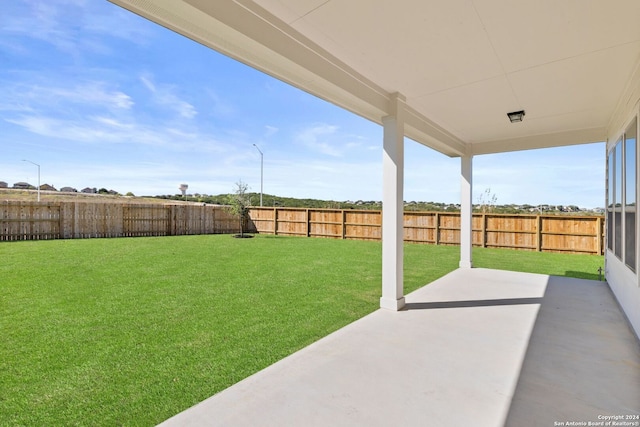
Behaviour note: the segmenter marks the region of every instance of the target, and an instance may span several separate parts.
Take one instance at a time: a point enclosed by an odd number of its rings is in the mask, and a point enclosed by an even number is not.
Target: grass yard
[[[376,309],[380,293],[381,244],[377,242],[347,241],[261,236],[251,239],[234,239],[227,235],[12,242],[0,243],[0,335],[0,425],[154,425]],[[597,279],[603,257],[536,253],[503,250],[474,249],[475,266]],[[405,289],[407,293],[457,268],[459,248],[422,245],[405,245]]]

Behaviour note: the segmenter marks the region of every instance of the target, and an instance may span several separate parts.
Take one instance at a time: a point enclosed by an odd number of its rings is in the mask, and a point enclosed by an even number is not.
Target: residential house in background
[[[35,189],[35,187],[28,183],[24,182],[17,182],[16,184],[15,182],[12,188],[17,189]]]
[[[43,184],[40,186],[40,190],[49,191],[57,191],[56,188],[51,185],[47,184]]]

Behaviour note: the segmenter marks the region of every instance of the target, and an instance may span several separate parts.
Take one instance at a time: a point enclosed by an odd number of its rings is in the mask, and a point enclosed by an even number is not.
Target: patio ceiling
[[[538,0],[526,2],[499,0],[254,0],[110,0],[115,3],[240,61],[377,123],[394,111],[392,100],[396,92],[406,99],[406,136],[450,156],[469,155],[605,141],[617,111],[623,109],[630,93],[640,89],[640,2],[636,0]],[[522,109],[527,112],[523,122],[511,124],[506,113]]]

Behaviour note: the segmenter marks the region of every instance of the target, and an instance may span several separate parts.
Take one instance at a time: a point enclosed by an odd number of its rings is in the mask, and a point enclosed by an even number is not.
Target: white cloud
[[[156,88],[149,75],[141,75],[140,78],[141,81],[146,88],[153,93],[157,92],[156,91]]]
[[[335,157],[342,157],[343,152],[329,142],[330,137],[335,135],[339,127],[326,124],[318,124],[302,130],[295,135],[295,140],[312,150],[323,154]]]
[[[68,94],[72,97],[76,97],[77,100],[81,102],[88,102],[96,104],[102,104],[112,108],[125,109],[131,108],[134,104],[132,98],[128,95],[119,91],[114,91],[110,92],[104,90],[104,85],[100,83],[95,83],[84,86],[77,87],[75,91]]]
[[[265,129],[264,137],[267,138],[276,134],[279,130],[280,129],[274,126],[267,125],[266,124]]]
[[[132,98],[121,91],[110,87],[107,82],[92,81],[82,83],[67,87],[44,83],[43,84],[5,83],[0,90],[1,101],[0,108],[5,111],[11,111],[22,112],[26,110],[34,111],[41,110],[52,110],[61,105],[70,104],[79,105],[83,109],[89,106],[117,110],[129,110],[134,104]]]
[[[211,88],[207,88],[206,91],[211,102],[211,110],[215,116],[224,117],[229,117],[236,113],[236,108],[231,104],[225,100],[220,96]]]
[[[146,45],[153,36],[149,28],[155,25],[115,5],[109,3],[105,3],[104,12],[99,14],[91,13],[86,13],[83,18],[82,33],[96,34],[96,40],[102,40],[105,35],[111,37],[125,40],[138,45]]]
[[[101,144],[112,144],[145,145],[160,147],[175,152],[216,153],[232,151],[231,146],[218,140],[211,135],[204,133],[179,129],[165,126],[149,126],[132,122],[120,121],[111,117],[95,116],[85,120],[60,119],[52,117],[31,115],[13,119],[5,119],[5,121],[21,127],[34,134],[58,140],[96,145]]]
[[[115,128],[126,129],[132,129],[133,125],[130,123],[126,123],[113,118],[107,117],[96,116],[94,117],[90,117],[90,120],[108,126]]]
[[[122,39],[138,44],[143,44],[151,37],[144,21],[112,4],[102,2],[96,5],[96,1],[72,0],[13,0],[3,4],[3,12],[12,19],[4,21],[0,19],[4,33],[13,39],[11,43],[2,42],[1,45],[8,47],[15,53],[29,55],[29,50],[21,46],[24,40],[36,40],[53,46],[59,51],[78,58],[85,52],[109,54],[114,52],[104,36]]]
[[[186,102],[180,101],[179,102],[176,97],[176,108],[179,113],[182,117],[189,118],[193,118],[197,113],[197,112],[194,106]]]
[[[194,118],[197,114],[196,108],[191,104],[179,98],[175,93],[178,90],[174,86],[162,84],[158,85],[153,82],[153,77],[148,74],[140,75],[140,79],[143,84],[152,94],[154,100],[157,104],[168,108],[175,111],[182,117],[188,119]]]
[[[16,119],[4,119],[8,122],[22,127],[29,132],[39,135],[52,138],[79,142],[96,143],[109,143],[120,142],[122,139],[122,133],[112,131],[115,121],[109,122],[103,118],[96,120],[93,125],[87,122],[64,120],[43,116],[31,115],[33,116],[26,116]]]

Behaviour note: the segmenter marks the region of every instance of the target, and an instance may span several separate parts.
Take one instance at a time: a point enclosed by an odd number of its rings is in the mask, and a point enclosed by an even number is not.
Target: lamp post
[[[263,204],[263,153],[255,143],[253,145],[259,152],[261,156],[261,177],[260,196],[260,205],[262,208]]]
[[[22,161],[30,163],[38,167],[38,178],[37,197],[37,201],[40,202],[40,165],[34,162],[27,160],[23,159]]]

